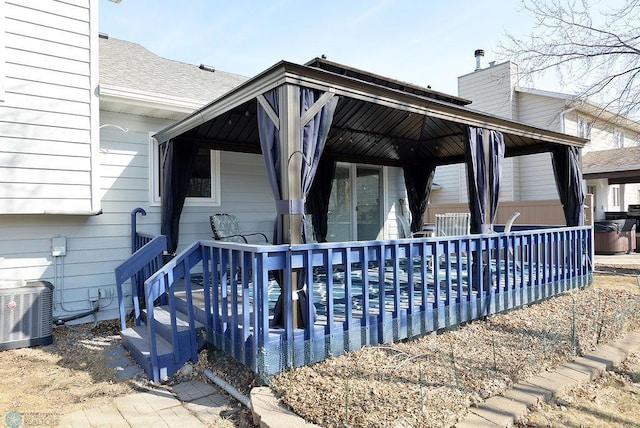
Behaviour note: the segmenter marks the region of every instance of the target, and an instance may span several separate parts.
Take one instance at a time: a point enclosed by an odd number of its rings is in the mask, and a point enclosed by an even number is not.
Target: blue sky
[[[114,37],[138,43],[160,56],[189,63],[213,65],[218,69],[251,77],[281,60],[303,63],[323,54],[330,60],[366,70],[399,80],[424,86],[431,85],[433,89],[452,94],[457,94],[457,77],[473,71],[475,67],[474,50],[481,48],[486,52],[484,63],[498,59],[494,51],[506,31],[525,36],[531,28],[531,17],[521,10],[521,2],[516,0],[385,0],[371,1],[329,0],[312,2],[300,0],[253,1],[191,0],[123,0],[118,4],[105,0],[99,0],[99,31]],[[556,90],[545,85],[543,89]]]

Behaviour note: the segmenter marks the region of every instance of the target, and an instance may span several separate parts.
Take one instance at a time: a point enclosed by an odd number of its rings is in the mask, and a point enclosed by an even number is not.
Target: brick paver
[[[524,382],[515,385],[502,396],[493,397],[474,408],[470,408],[467,416],[456,424],[456,428],[511,426],[521,417],[527,414],[527,407],[539,401],[546,401],[572,388],[586,383],[603,373],[606,369],[619,364],[631,353],[640,349],[640,332],[632,332],[614,343],[602,346],[597,350],[573,361],[562,365],[556,370],[542,373]]]

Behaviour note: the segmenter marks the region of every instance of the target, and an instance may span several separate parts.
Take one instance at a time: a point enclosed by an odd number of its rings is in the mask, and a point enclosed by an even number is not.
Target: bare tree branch
[[[615,112],[627,115],[640,115],[640,0],[625,0],[617,9],[607,3],[588,0],[523,0],[523,11],[532,15],[535,24],[527,38],[520,38],[507,32],[497,52],[501,59],[510,60],[518,64],[522,80],[532,85],[535,78],[551,71],[555,74],[564,91],[575,94],[579,98],[594,98],[593,102],[615,108]]]

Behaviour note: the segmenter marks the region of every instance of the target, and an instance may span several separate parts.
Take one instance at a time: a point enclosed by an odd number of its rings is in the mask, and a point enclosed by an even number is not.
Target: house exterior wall
[[[615,148],[615,132],[624,135],[623,148],[640,144],[640,137],[634,129],[630,129],[627,121],[592,112],[593,106],[572,101],[568,95],[536,90],[521,89],[517,87],[518,72],[516,64],[507,62],[490,66],[459,77],[458,82],[459,96],[472,100],[470,108],[501,116],[538,127],[580,136],[579,122],[587,122],[591,125],[590,140],[583,149],[583,153]],[[558,199],[550,153],[542,153],[505,160],[500,198],[504,201],[536,201]],[[594,204],[596,220],[603,219],[606,211],[626,210],[628,205],[640,203],[639,184],[628,184],[619,189],[619,198],[612,197],[614,190],[600,180],[590,180],[585,184],[597,190]],[[437,170],[435,181],[444,186],[431,201],[436,204],[466,202],[466,182],[455,180],[459,176],[465,176],[463,164],[443,167]]]
[[[60,213],[87,214],[99,211],[97,179],[97,152],[98,148],[97,49],[92,49],[97,43],[97,3],[88,0],[60,1],[11,0],[4,2],[3,33],[4,62],[2,83],[4,95],[0,103],[0,214],[29,214]]]
[[[474,101],[469,107],[473,109],[494,114],[505,118],[515,119],[517,115],[517,105],[514,99],[514,87],[516,83],[517,71],[517,66],[510,62],[504,63],[481,69],[458,78],[458,96]]]
[[[152,155],[150,135],[169,125],[172,121],[134,115],[101,111],[101,124],[116,124],[127,132],[108,125],[100,129],[100,165],[99,190],[103,213],[96,216],[34,215],[3,215],[0,220],[0,279],[46,280],[55,286],[54,315],[62,316],[91,309],[90,299],[103,295],[99,298],[100,308],[98,319],[116,318],[118,314],[114,275],[114,269],[130,255],[130,212],[139,206],[147,212],[146,216],[137,215],[138,230],[154,235],[160,234],[160,204],[154,203],[149,190],[151,177],[150,159]],[[276,211],[261,155],[226,152],[220,152],[220,170],[221,198],[220,205],[215,207],[193,204],[186,205],[181,216],[178,252],[198,239],[211,239],[209,215],[220,212],[232,213],[239,219],[241,231],[264,233],[271,239]],[[395,215],[399,199],[406,198],[402,170],[398,168],[384,168],[386,201],[385,199],[384,234],[389,240],[398,237]],[[66,255],[54,258],[51,253],[51,239],[61,237],[66,238]]]

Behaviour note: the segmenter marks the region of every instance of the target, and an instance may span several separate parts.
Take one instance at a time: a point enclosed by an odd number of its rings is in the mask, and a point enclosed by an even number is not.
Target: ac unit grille
[[[35,281],[29,282],[19,281],[7,282],[0,282],[0,310],[0,350],[48,344],[52,343],[52,334],[53,286],[47,281]]]

